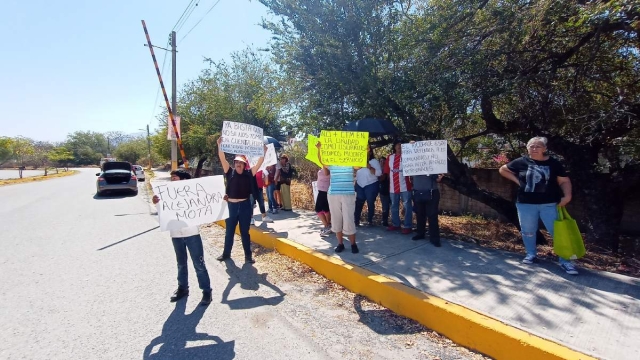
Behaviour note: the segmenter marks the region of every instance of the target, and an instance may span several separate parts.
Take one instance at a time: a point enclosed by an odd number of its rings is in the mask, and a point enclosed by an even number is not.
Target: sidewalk
[[[297,243],[348,263],[395,280],[423,292],[457,304],[538,336],[599,358],[634,360],[640,357],[640,280],[616,274],[580,269],[579,277],[568,275],[555,263],[544,261],[534,265],[520,264],[522,255],[482,248],[473,244],[443,239],[441,248],[436,248],[427,241],[412,241],[410,235],[402,235],[398,232],[388,232],[382,227],[363,227],[358,229],[357,240],[361,253],[351,254],[349,247],[340,255],[333,252],[336,241],[335,234],[325,238],[319,236],[320,223],[313,212],[296,210],[272,215],[275,223],[262,223],[256,210],[256,228]]]
[[[317,258],[316,251],[335,263],[328,266],[342,266],[340,273],[328,268],[323,259],[313,260],[316,272],[339,274],[354,274],[340,283],[354,292],[365,293],[356,289],[373,285],[364,281],[374,280],[383,283],[383,290],[397,295],[397,287],[384,280],[374,279],[376,273],[419,291],[402,291],[401,296],[413,298],[413,302],[397,300],[395,305],[402,310],[404,315],[415,319],[426,314],[410,315],[425,308],[411,307],[425,301],[435,303],[444,315],[437,318],[452,321],[448,325],[477,343],[502,338],[479,333],[491,322],[471,314],[467,320],[478,319],[478,327],[464,327],[470,323],[461,322],[446,304],[453,303],[501,322],[511,327],[598,358],[629,360],[640,359],[640,279],[610,273],[581,269],[579,277],[568,275],[554,262],[543,261],[534,265],[520,264],[523,255],[482,248],[476,245],[442,238],[442,247],[436,248],[427,240],[411,241],[412,235],[402,235],[398,232],[387,232],[382,226],[358,228],[357,241],[361,253],[353,255],[348,248],[338,255],[333,250],[337,242],[334,234],[324,238],[319,237],[320,222],[314,212],[298,210],[269,215],[274,219],[274,223],[263,223],[256,207],[255,214],[256,226],[252,227],[252,241],[260,241],[259,237],[266,238],[272,248],[282,238],[302,246],[292,253],[303,254],[306,259]],[[521,340],[525,347],[540,343],[515,333],[510,339]],[[169,181],[167,173],[159,172],[151,183]],[[507,342],[488,345],[509,348]],[[507,358],[522,359],[527,357],[514,354]],[[429,316],[435,316],[436,312],[429,312]]]

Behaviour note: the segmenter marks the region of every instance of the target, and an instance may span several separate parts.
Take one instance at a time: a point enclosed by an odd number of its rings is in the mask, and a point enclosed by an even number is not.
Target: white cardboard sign
[[[162,183],[153,187],[153,191],[160,199],[158,206],[158,212],[161,231],[175,230],[183,228],[205,224],[229,218],[227,202],[223,200],[225,191],[224,176],[220,175],[200,178]]]
[[[268,144],[267,147],[267,151],[265,155],[264,156],[264,160],[262,165],[259,170],[264,170],[268,166],[275,165],[277,162],[277,155],[275,149],[274,144]],[[258,162],[260,156],[253,156],[249,158],[250,166],[252,166]]]
[[[447,163],[447,140],[427,140],[425,141],[419,141],[414,143],[402,144],[402,164],[404,176],[426,175],[435,174],[444,174],[448,172]]]
[[[263,129],[253,125],[229,121],[224,121],[223,123],[221,148],[224,152],[228,153],[245,155],[250,157],[255,156],[259,157],[264,155],[264,144]]]

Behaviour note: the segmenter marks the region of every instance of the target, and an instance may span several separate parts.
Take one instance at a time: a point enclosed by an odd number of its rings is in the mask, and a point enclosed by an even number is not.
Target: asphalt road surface
[[[387,329],[383,318],[369,320],[377,326],[363,324],[348,303],[345,308],[331,304],[286,282],[267,281],[268,274],[258,274],[258,269],[239,263],[221,264],[214,260],[221,245],[206,237],[205,254],[213,288],[213,303],[208,307],[199,307],[200,294],[193,269],[190,265],[191,296],[175,304],[168,301],[177,284],[175,259],[168,233],[160,232],[142,184],[138,196],[123,195],[95,198],[95,169],[81,169],[80,174],[41,182],[0,187],[0,359],[261,359],[415,359],[449,359],[476,358],[477,354],[465,352],[452,346],[447,347],[420,334],[406,334],[400,329]],[[221,230],[207,230],[219,237]],[[234,251],[240,251],[240,244],[236,244]]]

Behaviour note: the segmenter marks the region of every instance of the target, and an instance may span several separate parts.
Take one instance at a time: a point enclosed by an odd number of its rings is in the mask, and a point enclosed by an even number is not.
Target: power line
[[[198,25],[216,6],[220,1],[221,0],[217,0],[213,5],[197,23],[180,39],[180,43],[181,42],[194,30]]]
[[[177,32],[179,32],[186,23],[196,8],[199,4],[200,0],[197,0],[195,4],[190,10],[181,23],[175,30]]]
[[[178,20],[174,26],[173,25],[172,31],[174,31],[184,16],[187,11],[191,6],[194,2],[196,0],[191,0],[189,4],[187,6]]]

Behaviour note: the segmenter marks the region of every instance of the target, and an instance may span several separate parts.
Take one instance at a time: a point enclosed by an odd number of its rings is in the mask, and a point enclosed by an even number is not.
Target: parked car
[[[129,191],[135,194],[138,194],[138,181],[131,164],[127,162],[117,161],[108,161],[103,164],[101,168],[101,172],[96,174],[98,177],[96,184],[96,195],[100,196],[109,191]]]
[[[133,170],[135,173],[139,181],[145,181],[145,173],[143,167],[139,165],[133,165]]]

